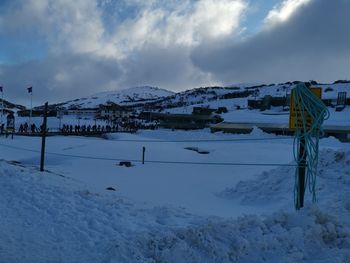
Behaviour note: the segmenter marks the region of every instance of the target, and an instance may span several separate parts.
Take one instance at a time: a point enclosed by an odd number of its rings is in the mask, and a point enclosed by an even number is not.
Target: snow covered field
[[[141,132],[135,135],[129,134],[120,134],[112,135],[110,140],[95,138],[73,137],[48,137],[46,145],[46,169],[84,183],[91,189],[98,192],[105,191],[106,186],[116,188],[118,194],[139,202],[144,202],[154,205],[166,205],[181,206],[192,212],[207,215],[234,216],[238,213],[232,206],[232,202],[225,201],[214,195],[228,185],[233,185],[242,180],[250,179],[262,171],[262,166],[243,166],[152,163],[148,161],[193,162],[216,163],[238,163],[287,164],[293,161],[292,152],[292,139],[274,136],[265,134],[261,135],[259,131],[245,136],[234,135],[212,134],[208,131],[198,131],[188,132],[159,130]],[[18,137],[13,140],[3,138],[0,142],[2,147],[0,158],[19,161],[22,165],[35,166],[39,164],[40,155],[41,138]],[[215,141],[226,139],[257,139],[262,136],[268,140],[259,141]],[[118,166],[120,160],[132,160],[133,167]],[[195,147],[208,151],[208,155],[185,149],[188,147]],[[141,162],[142,147],[146,147],[144,166]],[[87,157],[87,159],[70,157],[70,155]],[[214,140],[210,141],[196,142],[190,140]],[[34,150],[34,152],[24,150],[20,148]],[[99,160],[90,159],[89,157],[103,159]],[[263,168],[270,170],[273,166]],[[49,153],[63,154],[57,155]]]
[[[294,166],[277,166],[273,164],[293,164],[292,139],[266,134],[256,129],[249,135],[211,134],[208,130],[187,132],[163,130],[153,131],[141,131],[136,134],[115,134],[106,139],[75,137],[47,137],[46,172],[40,173],[38,169],[40,154],[40,138],[21,137],[9,138],[0,137],[0,193],[1,199],[0,238],[0,262],[265,262],[346,262],[350,255],[350,205],[349,201],[350,169],[350,145],[341,143],[332,138],[322,139],[319,165],[318,188],[318,204],[310,204],[310,194],[306,195],[306,208],[298,212],[293,210]],[[271,164],[271,166],[220,165],[216,163],[246,164]],[[118,166],[119,160],[132,160],[133,167]],[[142,147],[146,147],[146,163],[141,163]],[[206,155],[184,148],[189,148],[210,152]],[[202,163],[215,163],[217,165],[199,164],[185,164],[181,162]],[[107,187],[112,187],[117,191],[108,191]]]

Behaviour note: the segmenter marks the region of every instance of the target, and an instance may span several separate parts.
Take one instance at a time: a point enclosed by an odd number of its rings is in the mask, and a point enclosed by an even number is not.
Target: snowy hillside
[[[228,110],[237,108],[238,105],[241,108],[246,108],[248,99],[260,99],[267,95],[275,97],[283,97],[289,94],[297,81],[284,83],[276,84],[245,85],[243,84],[233,86],[223,87],[218,86],[197,88],[175,93],[167,90],[149,86],[129,88],[122,90],[101,92],[93,95],[57,104],[51,105],[51,107],[78,108],[93,108],[97,107],[101,104],[105,104],[108,102],[113,102],[118,104],[132,107],[141,111],[144,110],[163,111],[177,113],[191,113],[194,106],[218,108],[216,107],[227,107]],[[350,96],[350,82],[346,81],[340,82],[338,81],[331,84],[320,84],[313,82],[311,86],[322,87],[322,99],[336,99],[339,92],[346,91],[348,99]],[[25,108],[20,105],[16,105],[5,101],[5,108],[11,109],[15,107],[15,111]],[[40,105],[37,109],[43,108]]]
[[[199,104],[208,103],[210,104],[210,102],[224,99],[232,97],[248,97],[250,93],[241,87],[206,87],[204,88],[199,88],[183,91],[153,102],[148,102],[144,105],[140,105],[141,110],[143,108],[157,110],[167,110],[177,108],[182,108],[187,107],[193,105],[195,106]]]
[[[257,92],[256,97],[261,98],[267,95],[269,95],[277,97],[281,97],[287,95],[285,94],[290,94],[291,90],[295,84],[291,82],[287,82],[287,83],[276,84],[272,84],[265,86],[248,87],[245,89],[256,90]],[[350,93],[350,82],[344,83],[323,84],[321,83],[314,82],[309,84],[314,87],[321,87],[322,89],[322,98],[325,99],[336,99],[338,94],[338,92],[340,92],[344,91]],[[255,98],[255,95],[250,96]]]
[[[226,107],[230,111],[235,110],[238,108],[247,108],[248,99],[261,99],[268,95],[275,97],[283,97],[290,94],[296,82],[287,82],[285,83],[264,85],[245,86],[242,84],[236,87],[211,87],[195,89],[177,93],[171,96],[155,102],[147,103],[148,108],[152,107],[155,109],[173,113],[191,113],[194,106],[215,108],[222,107]],[[313,83],[312,86],[318,87],[322,87],[322,99],[331,99],[336,100],[339,92],[347,91],[347,97],[350,98],[350,82],[344,83],[323,84]]]
[[[94,94],[94,95],[73,100],[59,104],[61,108],[62,107],[69,108],[73,107],[82,108],[92,108],[97,107],[101,104],[105,104],[108,102],[113,102],[117,104],[124,105],[131,105],[142,102],[151,101],[172,95],[173,92],[155,87],[144,86],[142,87],[137,87],[120,90],[114,91],[108,91]]]
[[[12,103],[4,99],[3,106],[4,106],[4,110],[6,111],[17,112],[17,111],[25,109],[25,107],[21,105]],[[1,105],[2,107],[1,101],[1,97],[0,100],[0,112],[1,110]],[[0,113],[1,115],[1,111]]]

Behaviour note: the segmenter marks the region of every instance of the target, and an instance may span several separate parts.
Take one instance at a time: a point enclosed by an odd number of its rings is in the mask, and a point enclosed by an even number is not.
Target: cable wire
[[[202,165],[225,166],[272,166],[270,167],[276,166],[280,166],[295,167],[298,165],[296,164],[270,163],[244,163],[236,162],[238,163],[226,162],[190,162],[182,161],[150,160],[145,160],[145,163],[164,164],[172,164],[195,165]],[[123,158],[115,158],[101,157],[81,155],[65,154],[61,153],[49,152],[44,152],[47,154],[66,157],[95,160],[112,161],[128,161],[138,163],[142,163],[142,160]],[[40,153],[40,151],[31,149],[14,146],[4,144],[0,144],[1,146],[18,150]]]
[[[220,139],[216,140],[212,139],[208,139],[190,140],[141,140],[117,139],[113,141],[120,142],[136,142],[149,143],[147,142],[156,143],[180,143],[185,142],[183,143],[190,142],[232,142],[251,141],[257,141],[276,140],[283,140],[292,139],[295,137],[289,136],[284,136],[286,137],[266,138],[251,138],[231,139]]]
[[[113,140],[109,140],[109,141],[114,142],[126,142],[147,143],[177,143],[198,142],[198,143],[205,142],[233,142],[254,141],[258,141],[279,140],[285,140],[294,139],[294,137],[292,136],[280,135],[282,136],[267,138],[269,137],[261,138],[244,138],[222,139],[188,139],[178,140],[146,139],[122,139],[114,138]],[[72,135],[76,139],[80,139],[89,140],[92,138],[90,137],[82,137],[78,135]],[[96,137],[93,139],[102,139],[100,138],[96,138]]]

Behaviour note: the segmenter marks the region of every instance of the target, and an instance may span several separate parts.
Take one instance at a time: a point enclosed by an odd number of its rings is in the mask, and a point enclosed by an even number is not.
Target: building
[[[127,119],[133,116],[133,111],[127,108],[114,103],[109,103],[111,104],[104,105],[100,105],[99,112],[99,117],[107,120],[126,119]]]
[[[57,117],[61,117],[65,115],[70,116],[74,116],[82,118],[93,118],[93,119],[98,117],[99,109],[97,108],[86,108],[82,109],[76,108],[71,108],[69,109],[61,109],[57,110]]]
[[[71,116],[75,116],[79,118],[99,118],[107,120],[112,120],[129,118],[133,115],[133,111],[127,108],[114,103],[108,103],[110,104],[102,105],[102,104],[97,108],[77,108],[77,107],[66,109],[59,109],[57,112],[57,117],[61,117],[65,115]]]
[[[40,109],[41,110],[35,109],[33,109],[31,113],[32,117],[42,117],[44,115],[44,111]],[[30,110],[26,109],[28,110],[21,110],[17,111],[17,116],[22,117],[29,117],[30,115]],[[48,110],[47,115],[49,117],[55,117],[57,115],[57,111],[55,110]]]
[[[277,107],[280,106],[284,107],[289,106],[290,102],[290,98],[289,96],[285,97],[273,97],[269,95],[267,95],[262,98],[257,100],[248,100],[248,108],[251,109],[258,109],[263,110],[270,109],[272,105],[273,106]]]
[[[139,118],[151,121],[158,121],[160,127],[174,129],[202,129],[208,127],[212,124],[222,121],[222,119],[219,115],[215,115],[209,114],[211,115],[197,114],[173,114],[167,113],[147,112],[143,112],[139,114]]]
[[[193,114],[208,115],[212,114],[213,112],[217,111],[217,109],[213,109],[208,107],[193,107],[192,115]]]

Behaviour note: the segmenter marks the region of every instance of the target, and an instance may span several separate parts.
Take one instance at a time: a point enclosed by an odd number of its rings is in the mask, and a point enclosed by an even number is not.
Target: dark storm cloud
[[[313,79],[324,81],[346,78],[350,78],[350,26],[350,1],[344,0],[314,0],[301,7],[287,20],[266,28],[257,34],[238,43],[226,42],[207,43],[200,46],[192,53],[193,63],[202,70],[213,73],[216,77],[227,82],[248,82],[252,81],[273,82],[298,79],[305,80]]]
[[[35,60],[20,64],[8,65],[0,65],[0,76],[2,85],[6,93],[6,97],[20,103],[19,98],[26,98],[26,88],[33,85],[33,99],[37,103],[41,103],[45,101],[49,98],[55,103],[59,99],[71,99],[77,97],[81,97],[82,94],[91,94],[108,89],[113,85],[113,81],[119,78],[121,72],[118,64],[115,60],[109,59],[105,59],[93,56],[72,54],[62,54],[59,56],[50,56],[43,60]]]
[[[131,56],[122,64],[125,71],[125,78],[122,83],[125,87],[145,85],[148,84],[164,87],[165,86],[177,91],[185,89],[192,85],[206,85],[210,80],[208,74],[199,72],[192,64],[189,57],[191,48],[184,46],[174,46],[170,49],[153,44],[144,46],[140,51],[136,52]]]

